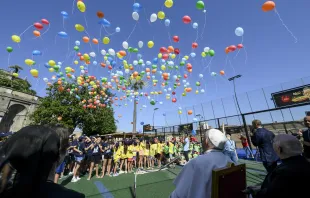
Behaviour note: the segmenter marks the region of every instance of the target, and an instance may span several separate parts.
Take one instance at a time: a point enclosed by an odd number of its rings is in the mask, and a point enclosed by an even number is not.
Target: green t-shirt
[[[194,147],[194,151],[199,152],[200,152],[200,146],[199,145],[195,145]]]
[[[164,147],[164,152],[165,154],[169,154],[169,148],[166,144]]]

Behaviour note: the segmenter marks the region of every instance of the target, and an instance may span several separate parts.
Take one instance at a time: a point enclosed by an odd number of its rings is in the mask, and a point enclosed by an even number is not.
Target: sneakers
[[[69,172],[68,176],[69,174],[69,176],[73,175],[73,172]]]
[[[116,173],[112,175],[114,176],[112,177],[115,177],[120,176],[118,175],[120,174]]]
[[[127,171],[125,171],[125,174],[127,174]]]
[[[125,172],[121,170],[119,173],[119,174],[123,174]]]
[[[74,183],[78,181],[74,176],[71,181],[72,182]]]
[[[81,178],[80,177],[76,177],[76,178],[78,182]]]

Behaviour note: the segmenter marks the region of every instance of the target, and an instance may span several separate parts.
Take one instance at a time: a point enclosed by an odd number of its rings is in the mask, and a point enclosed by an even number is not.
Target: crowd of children
[[[58,182],[59,177],[63,176],[65,169],[69,175],[73,175],[71,182],[76,182],[80,179],[80,175],[84,175],[88,172],[88,180],[91,179],[94,169],[96,178],[103,178],[105,175],[110,176],[117,176],[123,173],[131,173],[135,170],[139,171],[145,169],[149,169],[160,168],[175,159],[179,159],[175,162],[181,165],[185,164],[185,159],[183,155],[183,151],[184,143],[182,138],[180,139],[170,138],[170,140],[166,141],[156,138],[148,140],[140,139],[126,139],[122,141],[114,142],[111,137],[109,137],[103,140],[100,136],[91,136],[93,137],[81,136],[77,138],[73,135],[70,140],[70,145],[68,149],[68,153],[63,163],[57,168],[55,178],[55,183]],[[201,145],[196,141],[190,141],[190,151],[189,158],[196,158],[201,152]],[[101,174],[99,173],[99,169],[101,169]]]

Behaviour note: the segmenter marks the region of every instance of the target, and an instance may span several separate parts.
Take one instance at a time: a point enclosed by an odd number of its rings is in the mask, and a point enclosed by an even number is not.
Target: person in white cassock
[[[184,166],[182,170],[177,177],[174,182],[176,188],[169,197],[171,198],[211,198],[212,176],[212,170],[220,168],[226,167],[228,163],[232,163],[229,157],[223,154],[224,146],[227,140],[224,134],[220,131],[216,129],[211,129],[206,131],[204,141],[203,143],[206,151],[204,155],[201,155],[196,158],[191,160]]]

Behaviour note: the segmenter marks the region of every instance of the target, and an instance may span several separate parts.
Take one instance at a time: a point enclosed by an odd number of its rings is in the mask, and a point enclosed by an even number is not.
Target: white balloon
[[[108,51],[109,54],[113,56],[115,56],[115,52],[113,48],[112,50],[111,47]]]
[[[194,22],[196,23],[193,23],[193,28],[196,29],[198,28],[198,23]]]
[[[202,78],[203,78],[203,74],[199,74],[199,77]]]
[[[43,78],[43,81],[47,83],[48,82],[48,78]]]
[[[164,89],[164,92],[167,92],[167,89]]]
[[[193,59],[196,55],[197,54],[193,52],[190,54]]]
[[[62,62],[60,62],[56,63],[60,66],[62,65]]]
[[[139,41],[138,43],[138,47],[141,48],[143,47],[143,41]]]
[[[204,52],[207,52],[211,49],[209,47],[205,47],[204,50]]]
[[[243,36],[244,32],[243,28],[241,27],[239,27],[235,29],[235,32],[236,36]]]
[[[186,83],[186,80],[183,80],[183,83]]]
[[[104,55],[106,54],[106,51],[105,50],[101,50],[101,54]]]
[[[122,44],[122,45],[124,49],[128,49],[129,45],[128,42],[124,41]]]
[[[178,107],[179,110],[182,110],[182,107]]]
[[[110,65],[110,61],[106,61],[106,64],[109,65]]]
[[[133,62],[133,65],[137,65],[138,63],[137,59],[136,61],[135,59]]]
[[[203,10],[204,13],[206,13],[206,10]]]
[[[75,41],[75,45],[79,46],[80,45],[80,41]]]
[[[151,13],[150,20],[151,22],[155,22],[157,19],[157,14],[153,13],[152,15]]]
[[[168,90],[169,91],[173,90],[169,87]]]
[[[206,91],[203,89],[202,88],[200,92],[203,93]]]
[[[146,61],[146,65],[151,65],[152,63],[150,61]]]
[[[129,69],[125,69],[125,73],[128,74],[130,72]]]
[[[120,27],[116,27],[115,31],[118,32],[120,32]]]
[[[151,97],[150,96],[147,97],[150,101]]]
[[[164,103],[160,101],[159,104],[162,105]]]
[[[162,74],[162,71],[159,71],[159,74]]]
[[[132,18],[137,21],[139,20],[139,14],[137,12],[133,12],[132,14]]]
[[[88,54],[92,57],[95,57],[96,56],[95,52],[91,52]]]
[[[150,72],[147,72],[147,75],[150,75]]]
[[[152,75],[152,79],[155,79],[157,77],[153,76]]]

